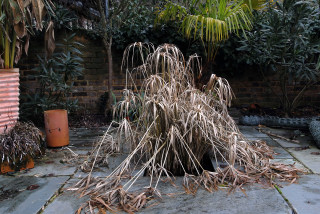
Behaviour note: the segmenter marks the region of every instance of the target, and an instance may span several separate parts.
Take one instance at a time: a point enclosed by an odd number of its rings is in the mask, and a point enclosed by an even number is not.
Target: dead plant
[[[8,162],[9,164],[14,165],[18,162],[22,160],[25,156],[29,156],[33,157],[41,155],[42,152],[44,152],[44,142],[42,134],[40,130],[31,123],[26,123],[18,122],[13,128],[6,132],[0,135],[0,163],[4,162]]]
[[[272,164],[268,161],[272,156],[272,151],[264,142],[248,142],[240,132],[233,119],[229,116],[227,108],[231,103],[233,93],[226,79],[212,75],[206,86],[200,90],[196,89],[193,72],[201,73],[201,66],[200,59],[195,55],[191,56],[187,62],[177,46],[167,44],[160,46],[144,58],[146,50],[154,50],[152,45],[140,43],[134,43],[127,48],[124,54],[123,67],[127,69],[127,88],[124,92],[125,98],[116,105],[115,112],[123,119],[117,131],[116,140],[108,141],[110,146],[125,144],[131,147],[131,153],[112,173],[101,180],[91,178],[92,169],[88,176],[77,184],[73,189],[79,191],[84,195],[90,195],[91,199],[84,208],[93,213],[95,208],[102,208],[111,212],[118,208],[130,213],[142,208],[155,193],[160,196],[157,188],[161,178],[166,178],[173,183],[173,175],[184,175],[183,185],[187,193],[195,194],[198,188],[202,186],[210,192],[217,189],[219,185],[227,185],[232,188],[239,187],[246,183],[259,182],[262,178],[267,179],[271,185],[276,177],[287,181],[295,181],[299,172],[296,168],[277,164]],[[139,193],[130,193],[129,190],[139,177],[144,174],[150,175],[150,182],[148,187]],[[200,163],[205,154],[209,154],[214,162],[216,167],[214,171],[208,170]],[[143,64],[129,71],[127,68],[133,67],[136,49]],[[136,76],[144,77],[141,89],[138,88]],[[134,121],[127,121],[132,111],[137,112]],[[98,144],[98,148],[102,147],[104,140]],[[220,167],[222,162],[225,167]]]

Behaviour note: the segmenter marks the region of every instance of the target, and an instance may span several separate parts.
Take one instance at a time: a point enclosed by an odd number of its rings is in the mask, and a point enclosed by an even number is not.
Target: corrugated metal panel
[[[15,125],[19,117],[19,69],[0,69],[0,134],[9,129]]]

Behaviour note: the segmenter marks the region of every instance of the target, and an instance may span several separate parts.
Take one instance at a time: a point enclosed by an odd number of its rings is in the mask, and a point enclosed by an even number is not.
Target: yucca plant
[[[51,10],[53,14],[52,8],[55,7],[50,0],[0,0],[0,64],[0,68],[13,68],[14,64],[18,62],[21,57],[24,48],[26,53],[28,52],[30,35],[34,34],[34,30],[43,30],[43,18],[46,13],[46,10]],[[23,48],[23,39],[25,43]],[[54,27],[51,24],[50,27]]]
[[[126,48],[123,64],[125,68],[135,68],[131,70],[127,69],[127,88],[124,92],[125,99],[117,104],[116,109],[123,119],[116,131],[117,135],[112,134],[109,128],[93,152],[91,165],[86,162],[86,166],[91,166],[89,176],[76,183],[74,190],[79,190],[84,195],[90,195],[91,199],[87,205],[88,210],[94,210],[92,206],[112,211],[118,207],[130,213],[142,208],[154,196],[160,194],[157,188],[162,179],[174,182],[174,175],[183,175],[183,183],[186,193],[195,194],[200,185],[210,192],[218,189],[219,185],[226,185],[232,188],[239,187],[246,183],[256,182],[263,177],[272,185],[275,177],[285,180],[296,181],[298,169],[280,164],[273,164],[268,161],[272,156],[272,150],[263,142],[250,142],[241,134],[234,121],[229,115],[227,109],[231,102],[233,94],[228,81],[213,74],[207,84],[202,90],[196,89],[192,72],[201,71],[200,60],[195,54],[186,61],[180,50],[173,45],[165,44],[155,49],[149,44],[136,43]],[[110,174],[103,179],[92,178],[91,173],[95,164],[103,158],[107,161],[108,157],[116,152],[124,145],[130,148],[131,152],[125,160]],[[130,191],[130,189],[142,174],[150,176],[150,184],[139,193]],[[202,162],[205,154],[209,156],[215,163],[215,169],[206,168]],[[138,118],[132,122],[128,121],[129,109],[140,108]],[[145,76],[141,89],[138,90],[135,75]],[[144,96],[137,96],[130,88],[134,89],[139,92],[144,92]],[[141,60],[142,64],[136,68],[133,64]],[[138,53],[139,60],[134,57],[134,53]],[[78,210],[79,214],[84,206]]]

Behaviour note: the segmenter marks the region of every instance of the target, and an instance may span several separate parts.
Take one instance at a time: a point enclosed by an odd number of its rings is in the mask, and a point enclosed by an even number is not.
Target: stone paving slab
[[[304,175],[298,180],[298,184],[285,185],[281,190],[283,194],[290,202],[298,214],[319,214],[320,212],[320,175],[316,175],[314,174],[312,175]]]
[[[139,213],[171,214],[178,213],[185,213],[192,214],[197,213],[228,214],[232,213],[243,214],[254,214],[258,213],[271,214],[278,214],[282,213],[291,214],[291,209],[276,189],[270,188],[266,189],[259,185],[244,185],[245,195],[242,191],[238,190],[232,193],[228,194],[228,189],[221,189],[212,193],[200,188],[195,196],[184,194],[184,190],[181,186],[181,178],[178,178],[176,182],[178,188],[174,187],[168,183],[161,183],[159,187],[163,197],[161,201],[158,201],[159,204],[143,209]],[[143,186],[143,179],[138,182]]]
[[[301,162],[307,167],[312,170],[313,173],[320,173],[320,150],[317,148],[311,146],[309,149],[301,150],[297,150],[294,148],[289,148],[288,151],[297,159]],[[317,154],[319,155],[314,155]]]
[[[302,170],[306,173],[311,173],[309,169],[308,169],[303,165],[299,162],[293,159],[294,158],[286,159],[280,159],[274,158],[276,159],[270,159],[270,162],[273,163],[280,163],[289,165],[293,165],[293,163],[295,167]]]
[[[177,187],[172,186],[170,183],[159,182],[159,190],[161,191],[162,199],[152,200],[148,202],[145,208],[135,213],[157,213],[162,214],[185,213],[191,214],[200,213],[231,214],[229,213],[246,214],[254,214],[258,213],[271,214],[290,214],[292,213],[291,209],[279,193],[274,189],[270,188],[266,189],[259,185],[247,185],[244,187],[245,191],[245,195],[242,191],[238,190],[233,193],[228,193],[227,189],[221,189],[212,193],[200,188],[195,196],[185,194],[181,184],[182,178],[177,178],[176,183]],[[87,198],[78,199],[79,196],[73,192],[65,191],[60,195],[44,210],[43,214],[52,214],[59,213],[72,214],[85,202]],[[129,191],[138,191],[149,183],[149,179],[145,177],[139,179],[132,187]],[[71,179],[70,183],[79,181],[77,179]],[[117,212],[123,214],[125,212]]]
[[[274,140],[282,146],[282,147],[287,148],[293,148],[302,147],[309,146],[310,144],[309,142],[303,141],[298,141],[301,143],[296,143],[287,141],[285,140],[274,138],[272,139]]]
[[[276,154],[275,153],[274,158],[279,159],[293,159],[293,158],[286,150],[281,147],[273,147],[273,149]]]
[[[60,176],[66,176],[74,174],[75,170],[77,169],[77,165],[63,163],[62,160],[66,157],[63,155],[71,153],[70,152],[70,151],[60,149],[58,150],[47,149],[46,154],[39,159],[35,159],[35,167],[32,169],[28,170],[25,172],[20,172],[15,175],[20,176],[35,176],[40,177],[49,175]]]
[[[255,129],[255,127],[249,126],[238,126],[241,133],[247,137],[248,138],[256,138],[254,137],[263,138],[268,138],[268,135],[265,134]]]
[[[280,144],[269,137],[263,137],[265,138],[259,137],[248,137],[250,138],[246,138],[250,141],[258,141],[260,140],[266,142],[267,145],[274,147],[280,147]]]
[[[0,213],[7,214],[34,214],[41,210],[41,209],[45,204],[65,182],[69,177],[65,176],[40,178],[34,177],[18,177],[0,176],[0,189],[2,189],[2,196],[8,195],[6,197],[0,197]],[[26,189],[31,185],[38,185],[39,187],[35,189],[31,190]],[[3,193],[10,193],[9,195]],[[0,193],[1,196],[1,190]]]
[[[107,176],[112,172],[127,158],[127,154],[119,154],[121,155],[114,156],[110,156],[108,160],[108,167],[99,167],[98,169],[94,169],[92,173],[92,176],[95,177],[105,177]],[[80,170],[78,170],[74,177],[77,178],[82,178],[88,175],[88,173],[85,173]]]
[[[66,189],[70,187],[74,184],[80,180],[78,179],[70,179],[66,184],[61,194],[56,197],[54,201],[49,204],[43,212],[43,214],[74,214],[80,207],[80,206],[87,201],[89,197],[85,197],[81,198],[78,196],[80,195],[73,191],[69,191]]]

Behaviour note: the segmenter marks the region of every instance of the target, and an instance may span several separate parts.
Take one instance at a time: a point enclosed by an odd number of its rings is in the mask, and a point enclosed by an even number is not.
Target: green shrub
[[[28,94],[25,102],[21,103],[21,118],[24,120],[31,120],[37,124],[41,124],[43,120],[43,111],[54,109],[65,109],[70,112],[75,111],[78,107],[78,99],[70,99],[71,91],[73,86],[73,82],[78,76],[82,75],[82,69],[83,71],[81,53],[77,47],[83,46],[81,43],[74,41],[75,34],[72,34],[63,40],[63,44],[57,44],[61,51],[53,54],[52,58],[42,58],[38,55],[39,61],[39,66],[34,69],[39,73],[35,75],[41,87],[34,93]]]
[[[319,3],[315,1],[306,1],[284,0],[283,3],[278,2],[274,5],[269,7],[267,11],[261,11],[256,13],[256,23],[253,30],[247,33],[247,37],[242,39],[238,49],[242,54],[242,59],[248,64],[259,66],[259,70],[263,76],[275,73],[280,83],[281,94],[279,96],[283,110],[288,114],[298,105],[305,91],[311,86],[317,82],[320,74],[317,68],[317,63],[320,51],[320,16]],[[292,86],[294,94],[290,94],[287,86]],[[273,88],[275,86],[269,85]]]

